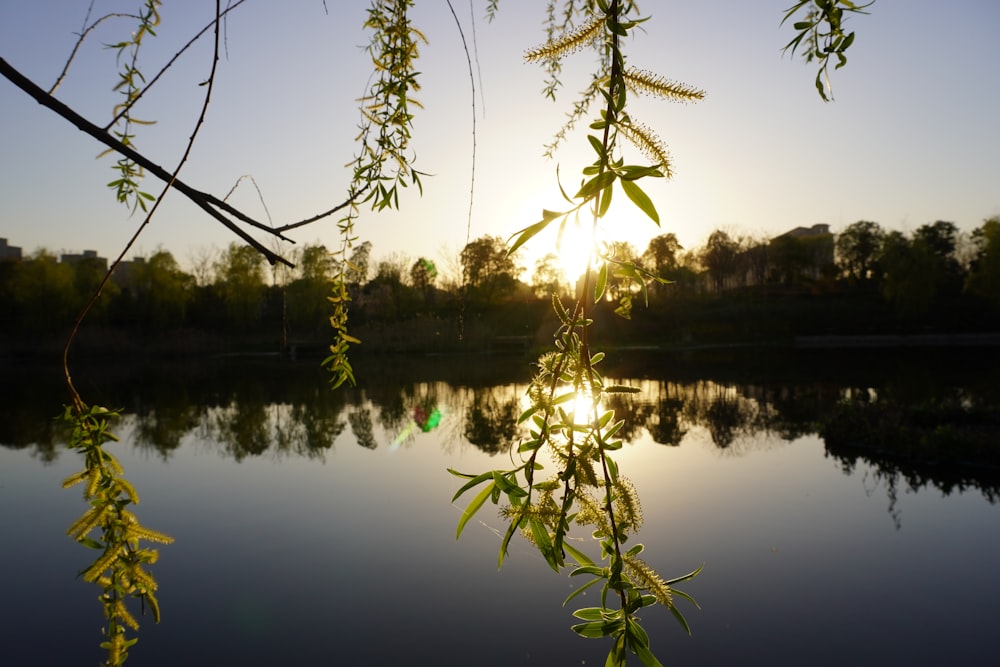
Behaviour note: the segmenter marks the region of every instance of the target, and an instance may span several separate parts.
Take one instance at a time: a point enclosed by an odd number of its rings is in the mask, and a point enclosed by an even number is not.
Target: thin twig
[[[114,272],[131,249],[141,233],[146,228],[168,192],[176,184],[178,174],[188,159],[197,136],[204,122],[210,102],[218,63],[219,37],[218,20],[215,21],[215,40],[211,70],[206,85],[206,91],[201,112],[187,143],[186,149],[176,167],[166,180],[163,189],[141,223],[118,256],[112,263],[99,285],[77,317],[63,348],[62,362],[64,375],[74,406],[78,412],[83,410],[83,402],[72,381],[68,363],[69,351],[83,321],[99,298]],[[220,0],[216,0],[216,13],[218,18],[220,8]]]

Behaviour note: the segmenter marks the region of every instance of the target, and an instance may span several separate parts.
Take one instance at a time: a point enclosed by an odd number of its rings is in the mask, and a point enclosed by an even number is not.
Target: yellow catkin
[[[625,555],[623,557],[626,575],[636,587],[646,590],[656,598],[659,603],[667,607],[673,607],[671,590],[664,580],[649,565],[639,558]]]
[[[109,505],[101,505],[89,509],[70,526],[67,530],[67,534],[77,540],[79,540],[86,536],[90,531],[102,521],[109,509]]]
[[[139,630],[139,624],[135,618],[126,607],[123,600],[120,599],[115,601],[112,610],[112,614],[129,627],[134,630]]]
[[[574,30],[566,33],[561,36],[542,45],[529,50],[523,55],[526,61],[533,62],[557,59],[570,54],[579,50],[596,39],[603,27],[605,22],[603,17],[594,15],[591,19]]]
[[[69,488],[83,481],[89,477],[90,471],[85,469],[66,478],[62,483],[62,488]]]
[[[632,122],[630,123],[622,123],[618,126],[620,132],[634,145],[652,161],[663,169],[664,175],[668,178],[672,177],[673,173],[671,159],[665,144],[651,129],[640,123]]]
[[[634,486],[630,480],[624,477],[620,476],[614,484],[616,493],[615,504],[619,513],[631,526],[633,531],[637,531],[641,526],[643,522],[643,515],[641,506],[637,492]]]
[[[687,84],[673,81],[649,71],[629,68],[623,72],[623,77],[628,87],[633,90],[679,102],[699,101],[705,98],[705,92]]]
[[[120,557],[119,549],[113,548],[108,550],[100,557],[83,573],[82,577],[85,581],[94,582],[103,575],[105,571],[111,567],[115,561]]]

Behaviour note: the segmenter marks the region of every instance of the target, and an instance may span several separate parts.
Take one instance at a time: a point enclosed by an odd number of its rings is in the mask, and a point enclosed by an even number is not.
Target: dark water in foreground
[[[495,570],[502,523],[487,507],[455,542],[460,507],[449,503],[458,482],[445,468],[474,472],[505,467],[526,378],[520,361],[467,359],[357,367],[367,386],[331,395],[313,365],[245,362],[115,372],[78,370],[75,378],[89,401],[126,407],[115,450],[142,500],[136,511],[143,523],[176,537],[152,569],[160,584],[161,624],[145,618],[127,665],[603,665],[608,645],[570,632],[571,610],[559,606],[578,581],[553,573],[525,543],[515,543],[502,571]],[[796,359],[698,365],[639,357],[606,374],[643,390],[637,399],[614,406],[632,425],[617,460],[643,499],[645,559],[668,578],[705,564],[702,575],[682,586],[703,608],[683,607],[694,633],[689,638],[666,611],[655,607],[643,614],[653,649],[664,665],[993,665],[998,660],[993,602],[1000,597],[1000,509],[995,478],[986,472],[905,469],[875,458],[830,452],[816,431],[837,400],[864,392],[921,401],[938,392],[962,392],[966,400],[996,404],[997,379],[988,360],[960,357],[938,367],[912,360],[858,359],[830,363]],[[97,665],[102,618],[96,587],[74,578],[92,554],[65,536],[65,529],[84,510],[78,489],[61,490],[60,481],[81,467],[75,454],[61,449],[48,421],[65,399],[47,371],[5,373],[0,432],[0,591],[0,665]],[[435,409],[441,422],[426,431]]]

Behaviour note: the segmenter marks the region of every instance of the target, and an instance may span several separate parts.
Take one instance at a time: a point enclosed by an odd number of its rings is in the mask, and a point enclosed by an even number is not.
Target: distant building
[[[145,257],[137,257],[132,260],[122,260],[116,267],[111,280],[121,288],[131,290],[134,294],[137,290],[137,274],[146,263]]]
[[[22,248],[8,245],[8,240],[5,238],[0,238],[0,261],[20,261],[22,258]]]
[[[797,227],[772,239],[770,243],[771,268],[783,283],[791,283],[802,277],[817,280],[829,273],[834,265],[834,237],[828,224],[815,224],[810,227]]]
[[[781,235],[795,238],[832,236],[828,224],[815,224],[810,227],[797,227]]]
[[[62,254],[60,257],[60,262],[66,264],[75,264],[84,261],[93,260],[106,272],[108,265],[107,258],[99,257],[96,250],[85,250],[80,254]]]

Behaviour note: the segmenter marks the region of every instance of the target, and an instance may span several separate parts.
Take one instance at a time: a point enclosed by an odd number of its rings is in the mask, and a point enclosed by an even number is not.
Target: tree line
[[[765,313],[770,323],[765,330],[798,333],[794,321],[821,306],[826,329],[943,329],[947,326],[987,330],[997,325],[1000,311],[1000,217],[993,217],[968,234],[961,234],[953,222],[926,223],[908,235],[862,219],[831,235],[823,226],[766,239],[716,229],[701,248],[684,249],[672,232],[655,237],[641,253],[627,243],[616,243],[606,252],[666,281],[649,283],[647,309],[637,308],[633,315],[647,325],[633,334],[640,337],[697,332],[703,337],[733,318],[733,309],[746,316]],[[328,327],[327,297],[331,277],[340,269],[333,254],[321,244],[306,244],[295,251],[295,268],[271,266],[254,249],[234,243],[213,256],[204,253],[191,272],[184,271],[170,252],[162,249],[118,268],[87,323],[147,335],[189,328],[245,337],[281,335],[283,340],[322,340]],[[444,271],[432,259],[394,254],[374,260],[370,241],[358,245],[345,266],[356,327],[393,347],[378,331],[397,329],[404,332],[418,320],[429,324],[433,332],[408,329],[419,338],[462,335],[453,322],[472,327],[485,317],[487,331],[496,335],[533,333],[553,292],[567,299],[573,290],[555,254],[541,256],[528,271],[499,237],[483,236],[468,243]],[[0,321],[8,334],[34,335],[63,329],[98,286],[105,270],[105,260],[86,256],[65,263],[44,248],[21,260],[0,262]],[[610,276],[608,295],[614,300],[635,289],[634,282]]]

